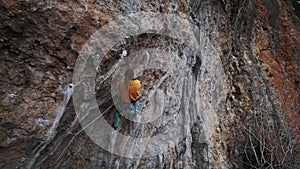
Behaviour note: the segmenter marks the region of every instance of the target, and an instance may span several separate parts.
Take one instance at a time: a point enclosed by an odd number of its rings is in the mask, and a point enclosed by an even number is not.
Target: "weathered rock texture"
[[[49,1],[29,0],[20,1],[10,0],[0,0],[0,83],[1,87],[0,120],[0,168],[177,168],[243,168],[276,166],[280,168],[299,168],[299,117],[300,88],[299,83],[300,36],[299,1],[246,0],[237,0],[227,1],[221,0],[153,1],[137,0],[133,1],[79,0],[68,1],[58,0]],[[96,81],[96,96],[102,112],[112,103],[110,89],[111,78],[105,78],[121,58],[122,48],[127,50],[128,55],[150,47],[167,51],[172,47],[179,58],[183,58],[182,53],[186,53],[187,60],[183,66],[190,75],[184,76],[175,74],[160,86],[161,91],[166,91],[170,88],[180,86],[179,94],[169,95],[167,102],[175,106],[168,105],[168,112],[164,112],[162,116],[167,119],[181,112],[176,106],[181,106],[184,93],[195,92],[189,97],[194,98],[196,108],[190,109],[196,117],[194,124],[189,124],[189,134],[160,155],[142,159],[132,159],[111,154],[94,143],[84,131],[74,137],[74,135],[83,128],[78,122],[71,97],[73,86],[70,85],[76,60],[83,46],[93,33],[107,24],[117,19],[119,15],[129,15],[138,12],[174,13],[187,20],[205,33],[216,50],[212,53],[221,61],[219,69],[224,71],[226,77],[212,77],[209,71],[217,61],[206,61],[204,55],[213,54],[208,51],[198,56],[179,42],[160,35],[146,34],[130,37],[116,45],[116,49],[112,49],[101,64],[100,76]],[[162,122],[143,126],[134,125],[137,130],[131,136],[141,137],[154,131],[158,134],[171,127],[174,120],[162,120]],[[142,81],[143,95],[147,95],[146,91],[151,89],[151,85],[157,83],[165,73],[159,69],[151,69],[142,73],[139,77]],[[129,120],[122,118],[119,133],[130,135]],[[115,108],[103,117],[112,125]],[[216,103],[219,98],[220,88],[224,90],[224,101]],[[184,78],[189,79],[195,77],[196,81],[185,84]],[[64,152],[64,149],[72,138],[76,138]],[[179,61],[173,65],[180,65]],[[213,119],[212,123],[206,122]]]

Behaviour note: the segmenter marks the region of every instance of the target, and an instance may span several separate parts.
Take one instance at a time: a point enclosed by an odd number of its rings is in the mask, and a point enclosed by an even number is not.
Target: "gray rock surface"
[[[218,0],[186,1],[149,1],[133,0],[129,1],[83,0],[64,1],[60,0],[45,1],[31,0],[22,1],[8,0],[0,0],[0,98],[0,168],[173,168],[259,168],[277,165],[281,168],[299,168],[299,112],[299,92],[300,21],[296,13],[299,6],[298,2],[259,0],[249,1],[223,1]],[[118,100],[117,85],[127,67],[133,68],[142,85],[139,109],[134,119],[123,113],[119,129],[114,131],[111,127],[117,108],[113,107],[102,116],[98,116]]]

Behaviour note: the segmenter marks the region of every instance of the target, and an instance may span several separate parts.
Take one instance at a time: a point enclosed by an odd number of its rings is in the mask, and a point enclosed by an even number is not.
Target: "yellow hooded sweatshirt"
[[[135,79],[136,80],[130,80],[129,84],[128,89],[127,88],[126,90],[125,83],[120,83],[119,85],[119,89],[121,93],[123,102],[128,103],[131,101],[132,102],[138,101],[137,100],[140,94],[140,89],[141,85],[139,80]]]

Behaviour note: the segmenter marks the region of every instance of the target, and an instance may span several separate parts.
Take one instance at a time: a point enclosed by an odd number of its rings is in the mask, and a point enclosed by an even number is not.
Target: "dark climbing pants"
[[[128,104],[124,104],[123,110],[125,110],[129,112],[129,114],[134,115],[136,111],[138,108],[138,101],[134,102],[132,102]],[[119,125],[120,121],[120,113],[117,111],[116,110],[114,123],[113,125],[114,129],[117,129]]]

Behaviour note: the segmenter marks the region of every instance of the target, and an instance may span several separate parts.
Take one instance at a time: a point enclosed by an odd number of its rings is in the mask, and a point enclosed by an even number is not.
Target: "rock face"
[[[216,0],[190,1],[129,1],[83,0],[65,1],[61,0],[45,1],[30,0],[24,1],[0,0],[0,53],[1,57],[0,70],[1,99],[0,110],[0,168],[245,168],[258,167],[299,168],[299,126],[300,78],[299,74],[300,42],[299,1],[241,0],[226,1]],[[136,76],[142,83],[139,111],[132,120],[123,113],[118,131],[111,128],[118,106],[118,84],[127,68],[134,69]]]

